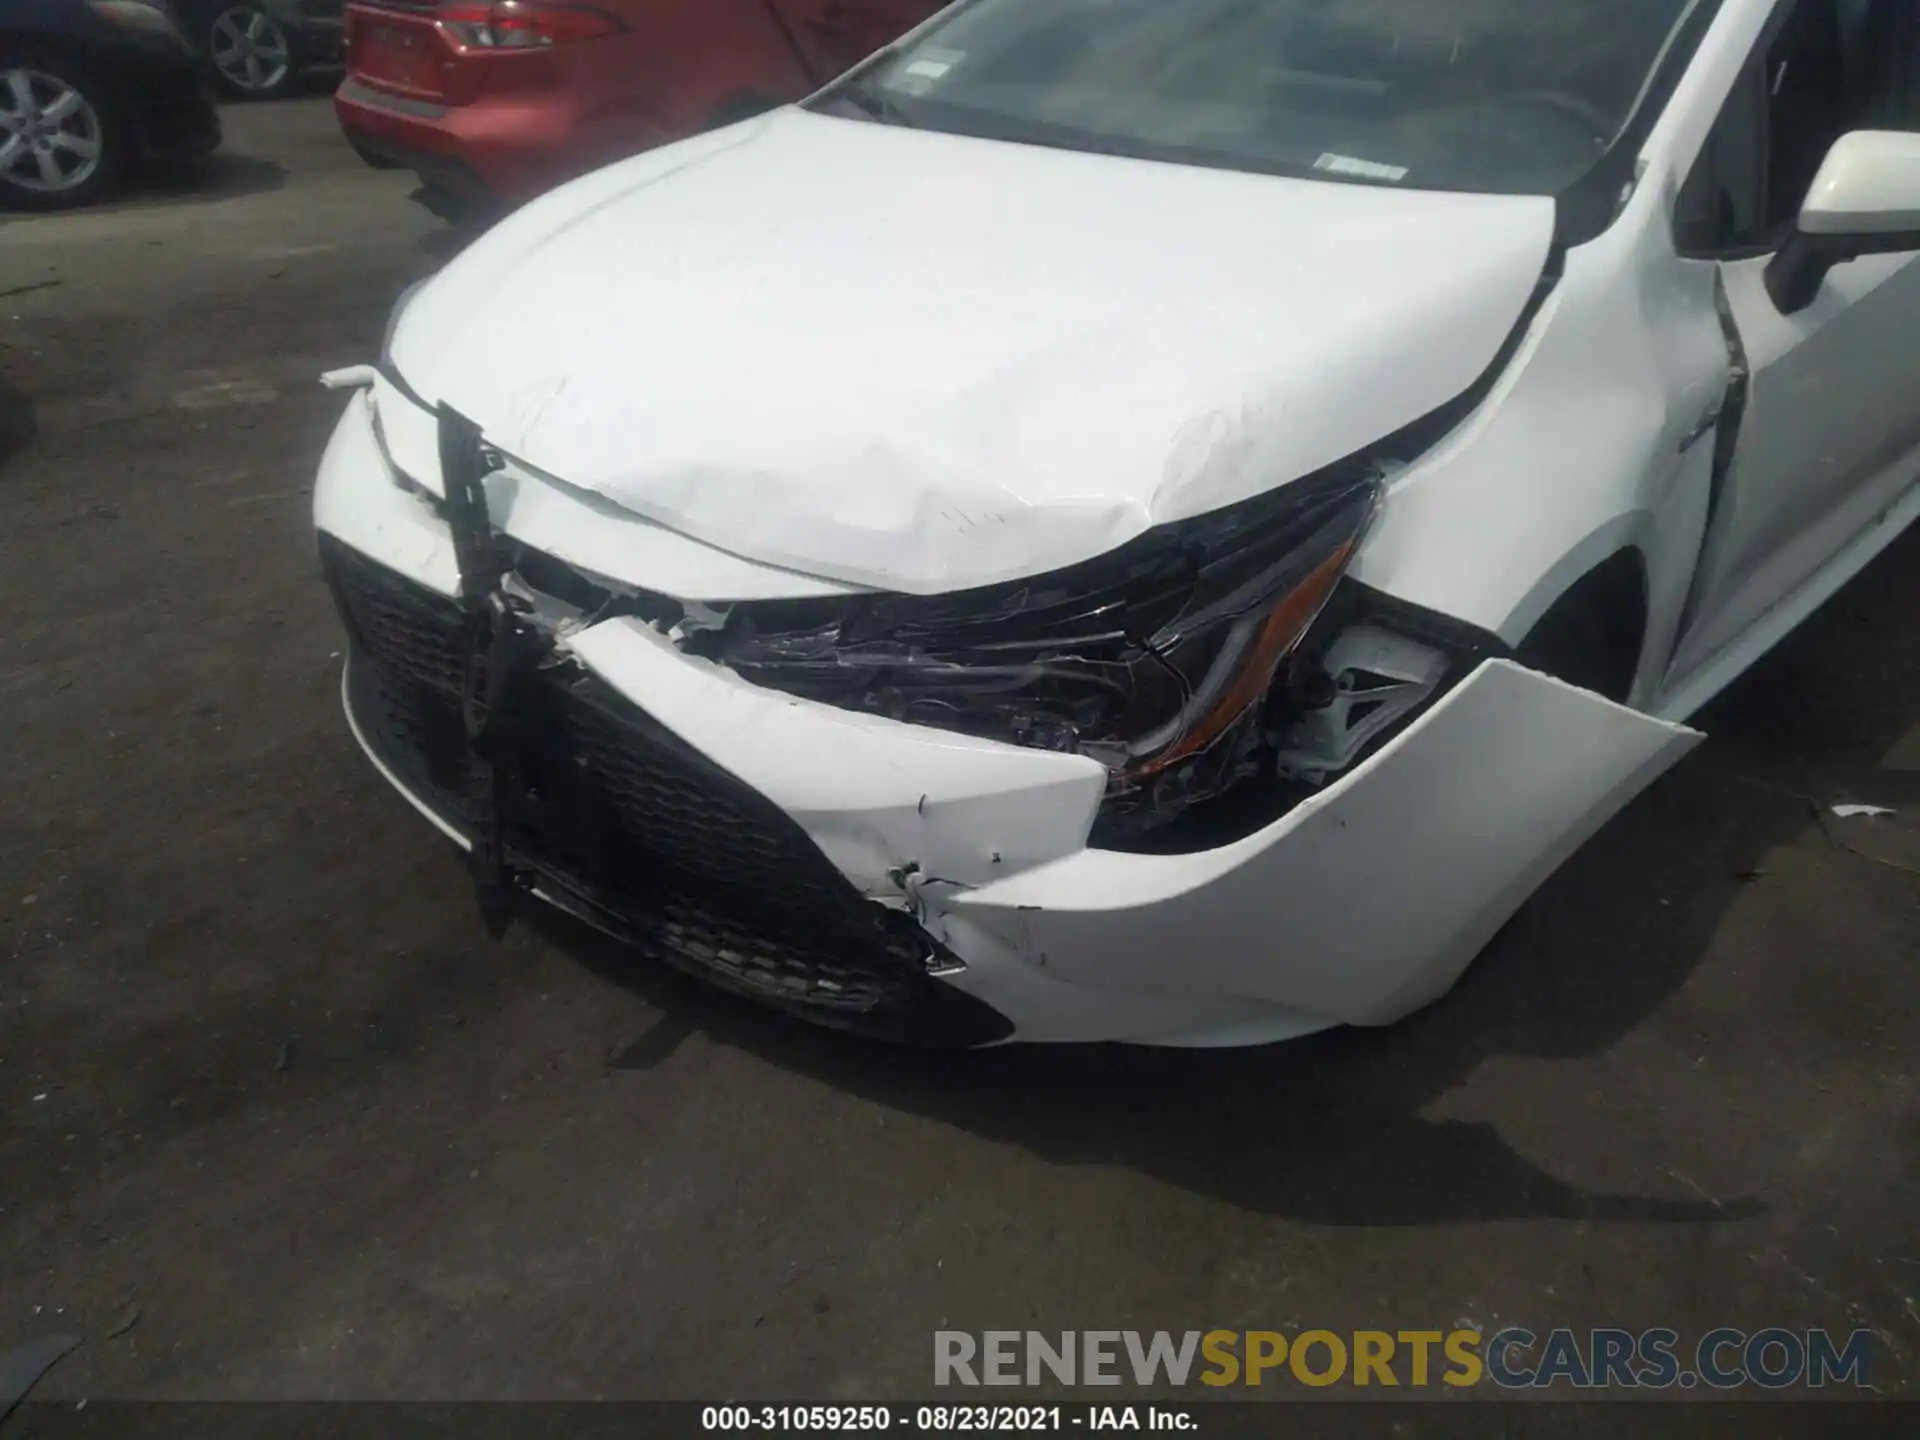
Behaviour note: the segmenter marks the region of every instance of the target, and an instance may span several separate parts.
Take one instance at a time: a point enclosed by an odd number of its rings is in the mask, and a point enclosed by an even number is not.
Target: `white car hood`
[[[1550,199],[1436,194],[1259,176],[940,135],[788,110],[613,166],[531,205],[473,245],[412,300],[392,339],[392,365],[426,403],[450,402],[521,464],[735,556],[856,585],[929,594],[1034,574],[1094,557],[1153,527],[1236,502],[1345,458],[1465,392],[1493,362],[1543,273],[1555,220]],[[405,469],[438,473],[428,456],[396,453]]]

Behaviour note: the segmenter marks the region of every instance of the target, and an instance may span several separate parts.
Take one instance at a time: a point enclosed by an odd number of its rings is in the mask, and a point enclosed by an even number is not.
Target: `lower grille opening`
[[[516,767],[524,784],[504,822],[507,856],[551,897],[643,953],[738,993],[838,1028],[908,1044],[977,1045],[1005,1038],[1012,1026],[992,1008],[926,974],[940,947],[909,917],[861,897],[791,817],[574,662],[557,657],[539,670]],[[456,603],[415,584],[325,536],[321,560],[351,638],[348,700],[363,737],[406,788],[464,835],[471,832],[467,745],[461,711],[470,618]]]

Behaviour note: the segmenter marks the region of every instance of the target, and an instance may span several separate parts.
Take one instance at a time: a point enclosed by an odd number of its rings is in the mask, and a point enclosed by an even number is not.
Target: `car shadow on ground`
[[[4,466],[31,443],[38,430],[35,408],[29,398],[0,375],[0,466]],[[0,351],[0,360],[4,360],[4,351]]]
[[[484,220],[467,220],[459,222],[446,222],[442,216],[436,214],[434,218],[443,220],[443,226],[422,236],[417,245],[418,252],[436,267],[445,266],[486,233],[492,227]],[[424,187],[409,198],[413,203],[422,204],[426,192]]]
[[[1541,888],[1443,1002],[1385,1031],[1338,1030],[1283,1045],[1236,1051],[1168,1051],[1125,1046],[1021,1047],[957,1054],[881,1049],[771,1014],[659,970],[568,918],[543,911],[531,923],[590,968],[666,1010],[665,1018],[614,1061],[616,1068],[647,1069],[694,1032],[879,1102],[1027,1148],[1058,1164],[1123,1164],[1244,1208],[1312,1223],[1381,1226],[1535,1217],[1703,1223],[1752,1215],[1762,1207],[1740,1196],[1681,1200],[1586,1192],[1553,1178],[1514,1150],[1492,1125],[1427,1118],[1422,1112],[1494,1056],[1569,1059],[1596,1055],[1613,1046],[1672,997],[1699,964],[1724,912],[1770,850],[1799,838],[1815,818],[1789,778],[1805,753],[1877,763],[1920,713],[1920,640],[1906,620],[1920,610],[1920,531],[1912,533],[1698,720],[1715,739],[1631,806]]]
[[[223,150],[193,164],[156,166],[130,177],[123,189],[108,202],[92,208],[96,213],[225,199],[282,189],[287,184],[288,172],[281,164],[261,157]]]

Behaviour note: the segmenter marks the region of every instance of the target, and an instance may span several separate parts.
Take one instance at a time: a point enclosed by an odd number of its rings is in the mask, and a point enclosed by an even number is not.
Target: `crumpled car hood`
[[[1494,360],[1541,277],[1555,224],[1551,199],[1410,192],[1210,170],[935,134],[789,110],[624,162],[537,201],[476,242],[413,299],[392,339],[392,364],[420,399],[454,404],[517,462],[746,559],[862,586],[931,594],[1039,573],[1098,556],[1152,527],[1241,500],[1349,456],[1464,393]]]

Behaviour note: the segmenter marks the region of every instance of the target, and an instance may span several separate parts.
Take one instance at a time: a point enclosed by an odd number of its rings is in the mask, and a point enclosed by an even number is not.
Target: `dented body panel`
[[[1165,990],[1272,1001],[1332,1022],[1388,1023],[1441,995],[1518,905],[1611,815],[1701,739],[1698,733],[1645,716],[1514,664],[1491,660],[1377,755],[1263,831],[1222,849],[1182,856],[1081,853],[953,898],[956,911],[1004,936],[1021,955],[1056,979],[1103,988]]]
[[[617,620],[573,638],[572,653],[740,778],[781,805],[869,898],[907,907],[967,965],[950,982],[995,998],[1024,991],[1018,1038],[1073,1038],[1088,991],[1110,1008],[1118,993],[1135,997],[1129,1038],[1162,1039],[1220,1025],[1296,1034],[1338,1023],[1387,1024],[1439,996],[1535,887],[1626,802],[1703,738],[1502,660],[1487,663],[1379,754],[1271,826],[1233,845],[1184,856],[1133,855],[1085,845],[1105,777],[1091,761],[948,736],[772,695],[684,655],[646,627]]]
[[[1395,193],[899,130],[789,110],[707,139],[662,183],[649,156],[563,190],[479,240],[407,308],[393,339],[393,363],[422,400],[486,418],[488,438],[508,456],[679,532],[770,565],[865,586],[927,595],[1052,570],[1109,551],[1155,526],[1205,513],[1340,460],[1456,398],[1490,365],[1539,282],[1553,231],[1553,204],[1542,197]],[[432,488],[431,438],[415,424],[391,431],[396,459]],[[741,425],[735,406],[742,391],[755,395],[754,423]]]
[[[498,529],[593,574],[679,596],[715,601],[850,594],[856,587],[749,562],[615,507],[591,494],[511,465],[486,477],[489,510]],[[449,596],[457,593],[458,579],[446,526],[437,519],[434,504],[439,495],[431,418],[381,380],[354,395],[332,438],[322,473],[379,477],[387,487],[354,487],[349,493],[322,486],[315,499],[318,525]],[[412,469],[399,462],[401,453],[413,456]],[[416,448],[402,452],[397,437]]]
[[[1105,768],[1085,757],[1019,748],[771,694],[710,663],[683,655],[664,637],[636,621],[621,618],[587,630],[569,640],[571,653],[659,720],[790,814],[864,896],[905,905],[923,890],[975,886],[1081,850],[1106,785]]]
[[[358,376],[314,491],[318,528],[390,577],[411,618],[389,645],[429,640],[456,751],[477,755],[505,727],[561,723],[550,691],[615,697],[656,764],[701,772],[706,793],[646,771],[682,818],[709,792],[769,822],[770,851],[825,862],[855,917],[907,935],[923,980],[1008,1021],[1010,1039],[1224,1045],[1394,1020],[1441,995],[1534,888],[1628,800],[1700,741],[1682,722],[1920,515],[1920,368],[1875,363],[1920,325],[1920,263],[1907,256],[1858,261],[1804,317],[1771,312],[1757,261],[1682,255],[1673,234],[1681,188],[1775,8],[1766,0],[1723,0],[1597,233],[1563,244],[1552,200],[1337,185],[1023,146],[787,111],[594,173],[507,219],[405,305],[379,372]],[[1033,689],[1082,656],[972,643],[979,614],[910,606],[845,649],[823,613],[984,594],[987,616],[1106,614],[1057,604],[1059,577],[1154,538],[1281,495],[1311,496],[1350,466],[1368,512],[1315,555],[1328,588],[1258,594],[1218,653],[1266,655],[1223,772],[1257,813],[1156,846],[1104,834],[1117,794],[1152,793],[1156,777],[1066,734],[982,734],[866,683],[896,657],[959,669],[986,653]],[[1515,659],[1583,582],[1624,554],[1641,588],[1629,677],[1606,699]],[[513,683],[546,690],[492,731],[475,683],[489,678],[516,563],[546,565],[581,608],[535,593],[536,653]],[[354,730],[388,778],[461,842],[486,845],[379,736],[364,688],[347,687]],[[1826,387],[1846,392],[1813,426],[1850,430],[1780,442],[1769,429]],[[768,678],[786,655],[862,678],[809,691]],[[701,648],[738,615],[769,616],[758,651]],[[477,597],[458,557],[480,545],[507,579]],[[1180,723],[1216,672],[1179,669]],[[470,427],[472,472],[445,460],[455,425]],[[730,965],[752,945],[722,936],[701,953]],[[537,893],[603,922],[549,876]],[[1183,592],[1158,620],[1206,611]],[[488,765],[516,764],[511,737]]]
[[[1016,1017],[1016,1038],[1200,1044],[1278,1039],[1341,1023],[1385,1023],[1439,995],[1534,886],[1634,794],[1700,737],[1504,661],[1488,662],[1376,755],[1279,820],[1236,844],[1184,856],[1132,855],[1086,845],[1106,777],[1095,762],[890,722],[768,692],[682,651],[652,627],[621,617],[568,636],[566,653],[787,812],[869,901],[911,911],[965,966],[942,978]],[[323,464],[316,500],[324,524],[374,558],[453,585],[450,541],[421,501],[369,467],[370,425],[351,408]]]
[[[1835,271],[1811,311],[1783,318],[1761,284],[1770,255],[1713,259],[1679,254],[1674,230],[1677,201],[1719,115],[1777,11],[1767,0],[1728,0],[1650,135],[1619,215],[1601,236],[1567,251],[1554,292],[1487,400],[1454,434],[1395,476],[1388,506],[1354,573],[1394,595],[1477,624],[1517,645],[1564,592],[1611,554],[1631,549],[1646,565],[1648,621],[1632,702],[1668,719],[1689,717],[1891,542],[1920,510],[1920,357],[1910,338],[1920,318],[1920,261],[1912,254],[1865,257]],[[1715,425],[1736,393],[1743,405],[1728,425]],[[1468,553],[1435,537],[1471,536]]]

